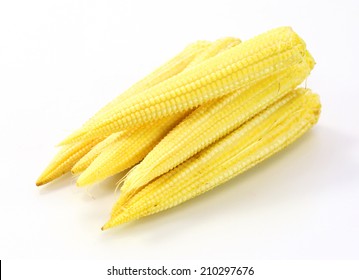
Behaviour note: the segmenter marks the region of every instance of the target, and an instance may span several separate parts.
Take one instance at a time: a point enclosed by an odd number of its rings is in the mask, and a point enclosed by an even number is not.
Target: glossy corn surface
[[[278,100],[301,83],[308,76],[314,65],[312,57],[308,54],[307,59],[299,64],[267,78],[244,90],[240,90],[216,100],[203,105],[198,108],[185,119],[174,129],[145,157],[143,161],[130,172],[121,190],[125,193],[130,193],[170,170],[211,144],[240,126],[246,121]]]
[[[71,144],[61,147],[60,151],[58,152],[36,181],[36,185],[40,186],[50,182],[59,177],[70,171],[74,164],[86,154],[90,151],[92,147],[93,147],[104,138],[96,138],[85,141],[82,141],[77,143]]]
[[[131,167],[143,159],[161,140],[164,136],[184,118],[190,113],[184,112],[160,120],[150,124],[148,124],[136,129],[124,131],[116,137],[105,149],[102,149],[103,145],[99,143],[94,149],[74,166],[74,169],[78,169],[78,165],[85,166],[82,162],[89,164],[86,169],[77,180],[77,186],[83,186],[88,185],[104,179]],[[196,58],[196,63],[201,63],[212,56],[214,56],[223,51],[240,43],[240,40],[235,38],[223,38],[214,42]],[[97,146],[102,150],[98,154]],[[193,66],[189,65],[185,70]]]
[[[175,125],[182,120],[184,114],[177,114],[177,115],[165,120],[166,121],[161,120],[151,126],[147,126],[130,131],[126,131],[115,141],[110,145],[101,151],[101,152],[79,177],[76,182],[77,186],[85,186],[105,179],[135,165],[145,157],[149,152],[168,132]]]
[[[43,172],[36,182],[38,186],[48,183],[71,170],[75,175],[85,170],[90,164],[100,153],[102,149],[110,144],[116,136],[109,135],[109,139],[105,139],[106,134],[92,139],[86,139],[83,141],[79,141],[73,144],[64,146],[58,153]],[[137,83],[104,107],[87,122],[84,125],[84,127],[89,126],[100,119],[102,115],[111,111],[111,108],[115,107],[120,103],[130,96],[157,84],[170,77],[179,73],[197,56],[205,51],[211,44],[209,41],[198,41],[189,45],[180,53]],[[103,140],[99,144],[99,139]]]
[[[290,28],[285,27],[272,30],[240,44],[181,73],[149,89],[130,97],[106,117],[92,126],[76,132],[63,141],[64,144],[95,137],[99,135],[107,134],[131,127],[132,128],[181,112],[187,111],[216,98],[220,97],[281,71],[287,67],[301,62],[305,59],[306,47],[302,39]]]
[[[176,75],[181,72],[191,64],[194,59],[199,56],[202,56],[203,53],[207,53],[207,48],[211,46],[211,42],[203,40],[200,40],[190,44],[183,50],[178,54],[138,82],[133,85],[127,90],[119,95],[113,100],[101,109],[91,118],[83,125],[86,127],[90,126],[98,121],[104,116],[110,112],[113,112],[113,109],[123,102],[128,98],[135,95],[164,81]]]
[[[291,143],[303,134],[317,122],[320,112],[320,104],[318,96],[305,89],[299,89],[290,93],[258,115],[233,132],[169,172],[150,183],[126,200],[120,199],[113,209],[111,219],[105,224],[104,229],[159,212],[177,205],[203,193],[225,182],[262,161]]]
[[[96,145],[87,153],[72,167],[71,172],[73,174],[78,174],[82,172],[87,169],[90,165],[101,153],[103,151],[108,147],[109,147],[119,140],[123,134],[126,132],[122,131],[120,132],[114,133],[107,137]]]

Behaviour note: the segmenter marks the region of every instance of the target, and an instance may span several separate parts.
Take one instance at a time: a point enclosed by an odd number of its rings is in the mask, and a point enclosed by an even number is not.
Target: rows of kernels
[[[173,168],[188,158],[202,149],[233,130],[254,115],[276,101],[289,91],[293,89],[305,79],[311,70],[305,62],[295,66],[278,74],[265,79],[247,90],[235,92],[220,99],[201,106],[192,113],[163,139],[145,158],[128,177],[122,189],[126,192],[130,189],[135,189]]]
[[[135,95],[179,73],[199,54],[212,44],[208,41],[198,41],[188,46],[180,53],[160,67],[155,70],[143,79],[136,83],[123,93],[117,96],[117,97],[102,108],[93,116],[79,129],[73,133],[67,138],[72,138],[76,141],[71,141],[73,142],[80,141],[81,137],[86,138],[86,128],[90,128],[95,123],[104,118],[105,120],[108,115],[112,115],[116,110],[117,106],[126,100],[130,100]],[[109,132],[102,134],[107,136],[111,134],[111,131],[116,132],[116,128],[112,126]],[[71,142],[66,140],[66,139],[59,144],[64,145]]]
[[[209,165],[206,168],[206,173],[212,174],[216,174],[216,169],[212,170],[211,170],[208,168],[212,165],[207,164]],[[219,174],[222,174],[220,173],[224,170],[221,170],[221,166],[224,166],[222,165],[218,167],[220,168],[219,171],[217,167],[217,169]],[[209,158],[206,158],[204,162],[206,162],[212,158],[212,154]],[[197,178],[196,179],[196,180],[200,180],[203,178],[201,177]],[[219,152],[223,153],[223,149],[222,148]],[[227,142],[231,144],[233,143],[229,142]],[[196,183],[194,182],[192,181],[192,183]],[[221,157],[223,155],[222,153]],[[218,152],[217,153],[218,155]],[[213,172],[215,173],[212,173]]]
[[[306,96],[302,95],[291,101],[285,106],[288,107],[288,111],[279,110],[265,123],[260,128],[256,127],[252,136],[246,135],[247,139],[253,138],[252,142],[256,140],[257,148],[262,147],[262,151],[267,151],[272,150],[268,143],[274,145],[281,142],[277,136],[277,142],[270,138],[276,137],[276,132],[278,135],[283,132],[285,136],[281,136],[291,141],[295,139],[293,137],[287,138],[297,133],[297,131],[301,131],[302,127],[312,126],[315,122],[311,121],[308,121],[308,117],[317,120],[319,112],[315,112],[313,108],[319,108],[320,104],[316,95]],[[244,160],[244,165],[234,165],[234,172],[242,171],[244,166],[248,166],[247,162],[252,162],[251,157],[257,155],[258,157],[258,153],[252,154],[253,149],[243,150],[245,151],[239,153]],[[307,103],[308,99],[312,99],[313,100],[312,104]],[[249,149],[251,143],[247,141]],[[234,145],[232,149],[237,150]],[[216,172],[216,170],[211,170],[212,172]],[[266,138],[269,142],[265,142]]]
[[[102,108],[90,119],[83,126],[90,126],[108,113],[116,109],[116,106],[125,100],[139,93],[144,90],[154,86],[173,76],[174,76],[184,70],[191,62],[195,58],[210,46],[212,44],[208,41],[196,41],[188,46],[182,51],[170,60],[161,66],[156,69],[151,73],[138,82],[133,85],[127,90],[118,96],[113,100]]]
[[[260,61],[261,67],[255,64],[248,67],[250,70],[243,68],[239,71],[235,72],[241,72],[240,76],[246,81],[242,84],[246,85],[251,80],[257,81],[256,80],[266,74],[269,75],[282,70],[284,66],[288,67],[296,63],[300,63],[303,59],[302,55],[295,51],[288,51],[276,56],[270,57],[268,60]],[[213,82],[209,86],[216,87],[211,91],[205,91],[204,87],[199,87],[203,92],[203,98],[200,94],[197,99],[193,100],[197,105],[214,98],[216,96],[221,95],[221,92],[226,92],[232,89],[236,89],[242,85],[241,81],[238,76],[235,82],[233,78],[234,77],[230,76],[220,80],[216,78],[212,78]],[[174,99],[169,100],[161,95],[157,95],[152,98],[150,97],[144,101],[145,105],[142,105],[145,108],[151,104],[151,100],[153,99],[152,103],[157,104],[163,102],[167,102],[168,110],[173,108],[171,112],[176,111],[176,106],[185,103],[188,97],[181,94],[187,91],[192,91],[196,89],[195,85],[190,83],[181,88],[177,88],[173,96]],[[132,105],[129,109],[136,111],[141,109],[141,108],[141,104],[137,103],[138,104],[128,104]],[[208,77],[205,77],[197,82],[203,85],[207,85],[209,82]],[[218,76],[220,75],[212,72],[212,75]],[[151,113],[162,113],[154,111]],[[246,76],[247,73],[253,76]],[[188,93],[190,96],[194,92]],[[161,107],[157,107],[159,110]]]
[[[303,58],[299,53],[294,51],[290,55],[286,54],[273,57],[266,61],[260,63],[264,65],[268,65],[270,71],[265,70],[266,68],[255,67],[255,65],[241,71],[244,75],[242,80],[234,75],[225,78],[214,82],[198,89],[190,91],[190,90],[181,88],[177,89],[171,98],[164,101],[161,95],[145,100],[140,100],[135,104],[128,104],[123,103],[124,107],[122,111],[109,117],[90,129],[89,134],[91,138],[104,133],[108,134],[112,132],[120,130],[124,127],[128,127],[145,123],[183,111],[188,110],[190,106],[193,108],[216,98],[236,89],[242,87],[266,77],[271,73],[275,73],[281,71],[282,69],[301,62]],[[287,58],[288,65],[282,62]],[[188,85],[189,88],[194,88],[194,86]],[[277,63],[275,68],[275,61],[282,63]],[[186,91],[191,93],[184,94]],[[195,98],[192,94],[196,94]],[[137,118],[133,118],[134,114]],[[191,99],[191,102],[186,101]],[[212,87],[212,90],[208,89]]]
[[[290,143],[305,132],[313,123],[303,121],[307,119],[307,115],[313,115],[308,118],[318,119],[318,116],[313,108],[303,107],[308,105],[302,97],[298,97],[295,102],[289,102],[283,107],[288,110],[287,117],[282,117],[285,110],[278,110],[270,117],[260,124],[261,129],[256,125],[249,125],[255,133],[260,132],[270,124],[275,124],[266,134],[256,135],[249,137],[247,132],[245,135],[247,142],[243,141],[238,141],[240,137],[237,130],[212,146],[208,149],[203,151],[199,157],[193,158],[176,168],[176,171],[172,171],[160,177],[151,183],[130,200],[124,207],[116,205],[112,214],[112,218],[105,228],[163,210],[183,202],[210,189],[240,173],[257,163],[263,160]],[[197,171],[198,176],[193,176],[193,169],[190,175],[186,174],[189,166],[193,166]],[[176,183],[176,187],[172,187],[171,183],[175,177],[183,179]],[[314,101],[308,106],[319,107],[319,100]],[[248,147],[242,153],[238,148],[244,144]],[[279,118],[281,122],[274,122]]]
[[[114,133],[107,137],[96,145],[87,153],[73,166],[71,170],[72,174],[77,174],[84,171],[94,160],[104,149],[110,146],[118,140],[124,132],[120,132]]]
[[[39,186],[47,183],[57,178],[70,171],[74,164],[87,153],[91,150],[91,148],[101,141],[104,138],[96,138],[81,142],[70,144],[61,148],[59,152],[55,156],[36,181],[36,185]]]
[[[190,45],[178,55],[154,71],[149,75],[134,85],[125,92],[117,97],[104,107],[89,120],[84,126],[91,126],[91,123],[98,121],[101,117],[111,111],[123,100],[127,99],[146,88],[150,87],[182,71],[193,59],[196,56],[204,50],[210,45],[210,42],[204,41],[199,41]],[[91,151],[92,146],[87,144],[89,141],[95,143],[93,140],[84,140],[68,146],[60,151],[55,157],[55,158],[45,170],[37,181],[37,185],[44,184],[66,173],[71,169],[78,159],[89,151]],[[79,165],[74,170],[74,172],[80,172],[84,170],[97,155],[98,151],[102,149],[100,145],[89,155],[82,161],[83,166]],[[81,129],[72,134],[80,136],[85,134]],[[106,133],[101,135],[101,139],[111,133]],[[115,130],[115,126],[111,126],[111,129]],[[76,151],[83,147],[81,152]]]
[[[183,97],[181,110],[185,109],[190,109],[187,100],[195,100],[191,104],[199,105],[214,98],[219,97],[247,84],[253,80],[258,80],[265,77],[268,73],[266,69],[274,65],[280,65],[283,59],[282,54],[289,50],[293,52],[299,53],[299,57],[303,56],[305,52],[305,45],[298,39],[296,34],[288,29],[281,29],[280,36],[275,37],[270,41],[260,44],[254,40],[249,40],[239,45],[221,53],[217,56],[195,66],[135,96],[122,104],[118,108],[118,113],[110,116],[90,129],[89,137],[93,137],[104,132],[109,132],[110,123],[115,122],[117,127],[121,129],[132,126],[138,122],[133,116],[134,112],[139,111],[143,112],[144,108],[149,107],[155,107],[154,116],[143,116],[141,120],[151,121],[165,116],[160,109],[164,107],[170,108],[169,112],[173,113],[178,112],[178,104],[169,104],[168,100],[173,100],[178,96]],[[154,96],[160,96],[165,94],[167,102],[161,102],[159,106]],[[227,65],[236,64],[239,69],[236,73],[228,72],[233,68],[227,67]],[[252,56],[248,56],[258,44],[262,50]],[[131,116],[130,122],[123,121],[126,114]],[[198,80],[202,81],[196,85],[193,82]],[[262,38],[272,37],[265,34]],[[70,137],[67,141],[73,141],[74,139]],[[273,33],[279,33],[274,30]],[[196,87],[202,85],[199,89]]]
[[[241,127],[237,131],[236,136],[236,140],[238,145],[243,145],[245,140],[249,141],[254,134],[259,131],[262,135],[263,131],[261,127],[265,126],[264,121],[271,115],[275,112],[282,106],[286,104],[292,100],[298,95],[298,91],[293,91],[282,99],[271,106],[262,113],[258,115],[246,123]],[[208,165],[206,173],[211,173],[211,159],[215,156],[222,155],[226,149],[230,151],[229,147],[233,146],[232,143],[234,141],[233,138],[229,138],[223,143],[227,144],[218,145],[214,144],[212,145],[216,148],[208,148],[199,154],[196,155],[190,159],[202,157],[202,166],[206,166]],[[195,177],[195,174],[191,168],[186,168],[185,173],[189,173],[192,175],[189,177]],[[171,177],[171,183],[176,180],[177,176],[183,176],[174,174]],[[170,175],[167,173],[160,177],[159,178],[160,181],[162,177],[166,178]],[[207,151],[212,149],[212,153]],[[196,179],[201,180],[201,175],[200,177]],[[141,196],[137,196],[138,199]]]
[[[116,142],[108,148],[103,153],[80,177],[78,181],[78,185],[82,185],[91,183],[97,180],[100,180],[119,172],[125,167],[127,167],[143,159],[143,158],[163,137],[169,130],[171,128],[177,124],[179,119],[181,119],[188,115],[188,111],[180,115],[172,117],[168,117],[162,120],[148,124],[148,127],[143,126],[126,135],[124,139],[119,138]],[[200,63],[208,58],[217,54],[240,43],[240,39],[230,38],[214,41],[205,51],[196,57],[196,63]],[[133,146],[128,151],[137,150],[125,156],[124,157],[123,150],[131,143],[128,138],[130,134]],[[146,108],[144,113],[150,114],[152,108]],[[193,63],[187,66],[190,68],[195,63]]]
[[[123,134],[119,139],[101,152],[101,153],[80,176],[77,181],[77,186],[84,186],[106,178],[133,166],[145,157],[149,152],[176,124],[182,120],[183,116],[181,113],[164,120],[154,123],[150,126],[146,126]]]

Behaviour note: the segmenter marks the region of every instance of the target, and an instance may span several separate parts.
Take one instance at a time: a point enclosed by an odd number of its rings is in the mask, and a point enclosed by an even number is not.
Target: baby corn
[[[174,115],[136,129],[120,132],[118,136],[103,150],[101,142],[73,168],[76,173],[80,165],[84,166],[83,162],[87,164],[94,160],[80,176],[77,181],[77,186],[83,186],[97,182],[131,167],[145,157],[171,129],[179,123],[189,112]],[[239,39],[230,37],[217,40],[214,42],[204,51],[200,55],[196,57],[196,63],[200,63],[205,60],[235,45],[241,43]],[[101,153],[97,154],[97,146],[101,149]],[[107,144],[107,139],[102,142]],[[188,71],[187,67],[184,71]],[[190,64],[188,67],[192,67]]]
[[[316,63],[306,48],[305,42],[289,27],[279,27],[271,30],[242,43],[239,39],[230,37],[222,38],[213,42],[198,41],[188,46],[172,59],[135,84],[101,109],[81,127],[61,142],[62,148],[37,180],[36,185],[45,184],[71,170],[72,174],[80,174],[76,185],[83,186],[97,182],[136,165],[120,182],[124,184],[121,189],[121,194],[112,209],[111,215],[103,230],[171,208],[208,191],[249,169],[289,145],[313,126],[319,119],[321,108],[319,97],[309,89],[297,88],[309,74]]]
[[[126,169],[131,167],[143,159],[148,153],[168,132],[174,126],[184,117],[182,113],[165,120],[166,121],[161,120],[151,126],[147,126],[130,131],[126,131],[113,143],[108,147],[103,150],[79,177],[76,182],[77,186],[83,186],[95,183],[108,177],[116,174]]]
[[[59,177],[70,171],[74,164],[94,147],[98,143],[104,138],[98,138],[92,139],[68,145],[61,148],[60,150],[50,163],[37,180],[36,183],[37,186],[40,186],[50,182]]]
[[[63,141],[65,144],[112,133],[127,128],[132,128],[181,112],[187,111],[216,98],[218,98],[283,70],[283,69],[301,62],[306,52],[305,42],[290,28],[285,27],[275,29],[258,36],[226,51],[170,78],[159,84],[134,96],[131,96],[112,111],[108,111],[107,115],[102,115],[101,120],[89,127],[79,130]]]
[[[98,121],[102,115],[109,111],[119,103],[120,103],[130,96],[142,91],[147,88],[155,85],[172,76],[177,74],[183,70],[196,56],[200,54],[212,44],[207,41],[198,41],[189,45],[180,53],[137,83],[104,107],[87,122],[83,127],[91,126],[91,123]],[[55,179],[68,172],[73,168],[75,174],[84,170],[100,152],[102,148],[111,142],[111,137],[98,147],[81,161],[74,169],[75,163],[85,155],[97,144],[99,139],[104,139],[103,135],[100,136],[93,140],[89,139],[72,144],[64,146],[54,158],[49,165],[43,172],[35,184],[39,186],[47,183]]]
[[[199,153],[174,169],[153,181],[126,200],[120,198],[113,209],[111,218],[102,229],[106,229],[136,219],[159,212],[177,205],[216,187],[243,172],[287,146],[303,134],[318,121],[320,110],[320,104],[318,96],[305,89],[299,89],[292,92],[224,138]]]
[[[135,95],[168,79],[176,75],[181,72],[192,63],[193,60],[198,56],[202,56],[203,53],[207,53],[206,49],[211,46],[212,42],[201,40],[190,44],[182,51],[174,57],[158,68],[141,80],[133,85],[127,90],[118,96],[108,104],[101,109],[91,118],[84,124],[84,127],[89,127],[93,124],[100,120],[102,116],[104,116],[114,108],[123,102],[128,98]]]
[[[119,140],[123,135],[125,131],[121,131],[121,132],[114,133],[107,137],[102,141],[100,142],[95,146],[86,154],[72,167],[71,172],[73,174],[78,174],[82,172],[88,168],[93,161],[100,155],[102,151],[109,147]]]
[[[245,90],[239,91],[203,105],[197,109],[185,119],[175,128],[145,157],[143,161],[130,172],[122,188],[123,196],[127,193],[129,194],[159,176],[172,169],[201,150],[235,129],[252,117],[282,97],[301,83],[308,76],[314,65],[314,61],[309,53],[303,62],[280,73],[267,78],[259,82]]]

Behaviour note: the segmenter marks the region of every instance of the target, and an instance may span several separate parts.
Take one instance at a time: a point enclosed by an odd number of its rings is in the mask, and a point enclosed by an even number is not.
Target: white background
[[[355,1],[189,1],[0,1],[0,123],[1,127],[0,240],[0,258],[95,259],[307,259],[359,259],[359,145],[358,24],[359,4]],[[258,166],[209,193],[163,213],[104,232],[100,231],[119,193],[114,194],[114,184],[119,176],[87,189],[76,189],[73,176],[69,175],[43,188],[36,188],[35,183],[37,177],[56,152],[55,145],[111,99],[179,51],[190,42],[200,39],[214,40],[224,36],[234,36],[246,39],[274,27],[290,24],[303,38],[318,63],[306,84],[320,95],[323,106],[321,118],[316,127],[289,148]]]

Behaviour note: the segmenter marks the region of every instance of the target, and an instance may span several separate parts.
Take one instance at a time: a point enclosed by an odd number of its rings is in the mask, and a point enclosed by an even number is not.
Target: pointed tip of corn
[[[92,183],[89,182],[85,179],[81,178],[82,174],[78,177],[78,178],[76,182],[76,186],[79,187],[84,187]]]
[[[102,177],[98,177],[99,172],[96,171],[100,171],[92,168],[91,168],[87,168],[81,173],[77,179],[76,184],[77,187],[84,187],[95,183],[103,179]]]
[[[105,223],[105,225],[101,227],[101,231],[104,231],[108,229],[108,227],[106,225]]]
[[[114,226],[112,220],[112,219],[108,220],[101,228],[102,232],[103,231],[107,230],[113,227]]]
[[[98,181],[98,177],[96,176],[95,175],[96,169],[94,169],[90,167],[89,167],[83,171],[77,179],[76,184],[77,187],[82,187],[93,184],[94,183]]]
[[[77,165],[76,163],[71,170],[72,171],[70,171],[72,175],[78,175],[85,170],[85,168],[81,168],[83,167]]]
[[[125,196],[131,193],[136,192],[143,187],[148,184],[151,180],[151,175],[152,175],[151,171],[153,171],[153,167],[150,166],[149,168],[143,168],[143,164],[142,166],[141,163],[132,168],[126,175],[123,179],[125,180],[121,189],[122,195],[120,196]]]
[[[52,161],[43,171],[36,181],[36,186],[38,186],[38,187],[46,184],[60,177],[70,170],[61,167],[59,163]]]
[[[89,166],[90,164],[86,159],[87,156],[90,152],[87,154],[76,163],[74,165],[71,170],[71,173],[74,175],[80,174],[80,173],[85,171]]]
[[[36,181],[36,183],[35,183],[37,187],[47,184],[60,177],[67,173],[70,170],[64,170],[52,169],[50,170],[46,169],[43,173]]]
[[[88,171],[87,173],[86,170],[80,174],[79,175],[76,180],[76,186],[79,187],[84,187],[89,185],[93,183],[90,179],[89,181]],[[77,174],[72,173],[75,175]]]
[[[36,186],[38,187],[44,185],[61,176],[61,175],[58,174],[48,167],[43,172],[38,178],[36,181]]]
[[[76,171],[78,170],[71,169],[71,171],[70,171],[72,175],[77,175],[81,172]]]
[[[36,182],[36,186],[38,187],[44,185],[45,183],[41,180],[38,179]]]
[[[126,180],[125,183],[122,187],[121,190],[121,195],[116,205],[120,206],[121,207],[120,205],[122,205],[129,200],[136,194],[141,190],[148,184],[146,183],[142,184],[130,185],[129,184],[125,185],[126,184]]]

